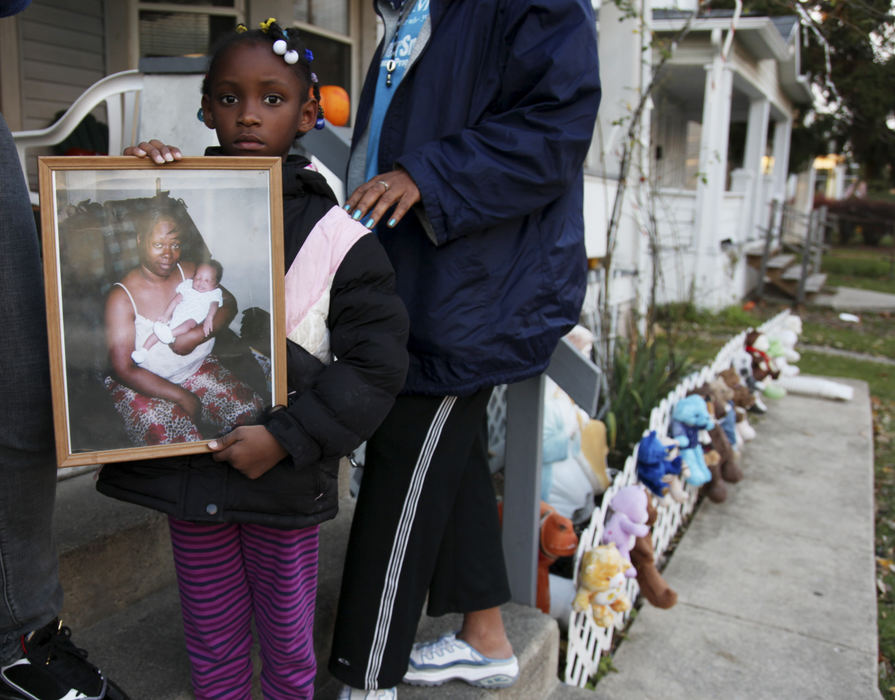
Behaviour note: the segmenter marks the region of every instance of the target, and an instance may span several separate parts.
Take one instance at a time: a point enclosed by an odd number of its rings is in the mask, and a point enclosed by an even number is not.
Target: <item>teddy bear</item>
[[[551,564],[561,557],[573,556],[577,548],[579,538],[575,531],[571,520],[561,515],[550,505],[542,501],[540,507],[540,528],[537,573],[536,606],[546,614],[550,615],[550,602],[549,569]]]
[[[757,381],[762,382],[768,377],[775,380],[780,374],[779,369],[768,353],[770,347],[770,343],[766,335],[755,330],[752,330],[745,335],[744,348],[751,357],[752,361],[752,372],[753,376]]]
[[[643,536],[649,534],[649,527],[645,524],[648,516],[647,508],[648,502],[648,497],[644,488],[639,485],[631,485],[620,488],[613,496],[609,504],[612,514],[607,521],[601,539],[602,544],[614,543],[624,559],[630,561],[629,553],[635,542],[636,536]],[[632,577],[636,576],[636,571],[632,567],[626,571],[625,576]]]
[[[696,391],[706,399],[707,406],[715,422],[715,426],[709,431],[712,447],[720,456],[720,473],[723,480],[729,483],[737,483],[744,477],[738,463],[738,455],[733,446],[737,440],[734,432],[733,444],[723,424],[728,414],[733,410],[727,405],[733,393],[722,380],[716,379],[706,383]]]
[[[590,613],[595,623],[601,627],[610,627],[614,622],[616,613],[621,613],[630,609],[631,603],[625,592],[625,572],[631,565],[622,557],[614,543],[601,545],[586,551],[582,557],[576,594],[572,608],[577,612]]]
[[[639,480],[656,496],[665,499],[669,498],[678,502],[685,502],[688,496],[680,481],[689,474],[689,470],[683,462],[676,442],[672,441],[666,442],[659,438],[657,432],[653,430],[641,438],[637,450],[637,471]]]
[[[569,557],[574,555],[578,544],[578,537],[570,520],[559,513],[548,503],[540,501],[540,512],[539,545],[538,552],[537,571],[536,606],[546,614],[550,614],[550,582],[549,570],[551,565],[560,557]],[[503,504],[501,501],[498,505],[498,513],[502,523]]]
[[[719,376],[733,391],[733,398],[735,429],[738,440],[741,443],[754,439],[757,435],[748,420],[747,412],[752,410],[756,402],[754,396],[740,379],[740,375],[734,367],[729,367],[721,372]]]
[[[677,594],[667,583],[656,568],[654,551],[651,536],[637,536],[635,544],[630,553],[632,563],[637,571],[637,580],[641,595],[653,606],[663,609],[667,609],[675,605],[677,598]],[[647,525],[651,526],[656,522],[657,510],[650,499],[648,506],[648,514]]]
[[[576,523],[582,523],[588,520],[595,507],[595,496],[603,493],[610,483],[606,459],[608,450],[605,425],[600,421],[591,419],[548,377],[545,385],[542,456],[541,498],[551,504],[564,516]]]
[[[690,469],[690,474],[686,481],[692,485],[701,486],[709,482],[712,477],[705,459],[699,436],[700,430],[709,430],[715,425],[708,411],[705,400],[701,396],[691,395],[682,398],[676,403],[672,411],[672,418],[670,428],[670,433],[680,446],[682,457]]]

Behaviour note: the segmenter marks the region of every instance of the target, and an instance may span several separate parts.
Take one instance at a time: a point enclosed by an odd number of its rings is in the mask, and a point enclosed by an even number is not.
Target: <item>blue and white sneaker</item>
[[[427,686],[440,685],[450,680],[458,679],[475,686],[487,688],[503,688],[513,685],[518,678],[519,670],[517,657],[513,654],[510,658],[500,659],[486,657],[465,642],[456,638],[455,633],[450,633],[433,642],[419,644],[415,644],[411,652],[408,669],[403,679],[404,683]]]

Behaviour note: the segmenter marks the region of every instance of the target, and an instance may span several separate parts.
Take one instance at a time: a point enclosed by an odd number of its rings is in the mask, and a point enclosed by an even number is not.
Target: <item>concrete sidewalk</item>
[[[872,426],[868,387],[866,383],[841,379],[855,388],[855,397],[848,403],[792,395],[769,403],[769,413],[754,422],[759,437],[746,445],[743,482],[730,486],[726,503],[702,502],[663,574],[679,595],[679,604],[666,612],[644,604],[612,662],[618,670],[599,682],[595,697],[615,700],[732,698],[805,699],[877,698],[877,640],[875,575]]]

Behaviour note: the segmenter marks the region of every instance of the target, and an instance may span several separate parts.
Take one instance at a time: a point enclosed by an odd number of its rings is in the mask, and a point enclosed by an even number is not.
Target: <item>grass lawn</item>
[[[867,247],[837,247],[823,257],[822,271],[827,273],[827,286],[845,286],[876,291],[892,293],[895,288],[895,246],[890,245],[871,248]]]

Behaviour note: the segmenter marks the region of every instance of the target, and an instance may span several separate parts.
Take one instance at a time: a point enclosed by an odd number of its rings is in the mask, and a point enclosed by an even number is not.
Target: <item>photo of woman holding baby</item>
[[[220,284],[223,272],[219,262],[194,258],[178,209],[166,198],[142,213],[135,223],[139,264],[112,286],[105,303],[105,330],[110,374],[104,381],[134,446],[199,441],[225,433],[242,424],[255,422],[263,407],[261,396],[222,365],[212,352],[216,333],[230,324],[238,311],[235,297]],[[185,312],[190,303],[193,307],[191,314]]]

